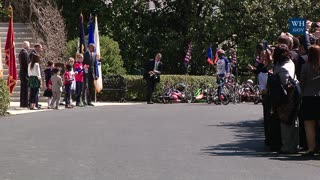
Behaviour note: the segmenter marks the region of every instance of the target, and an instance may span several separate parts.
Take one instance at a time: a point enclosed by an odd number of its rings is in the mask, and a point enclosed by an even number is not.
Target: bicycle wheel
[[[187,103],[191,103],[195,102],[195,90],[194,86],[187,86],[185,93]]]
[[[240,103],[241,101],[241,96],[240,87],[237,83],[234,88],[234,92],[233,103],[235,104],[236,103]]]
[[[185,102],[190,103],[192,102],[192,92],[186,91],[185,92]]]
[[[160,94],[158,100],[159,98],[159,102],[164,103],[168,103],[168,94],[170,90],[170,86],[168,82],[166,82],[163,86]]]
[[[216,95],[216,91],[213,87],[209,87],[211,88],[208,88],[208,90],[206,98],[207,103],[210,104],[214,102],[214,96]]]
[[[253,94],[254,92],[253,100],[254,104],[258,104],[261,100],[262,98],[260,94],[260,90],[258,86],[256,84],[254,87],[254,91]]]
[[[220,98],[220,102],[224,105],[228,105],[230,101],[230,94],[228,89],[226,88],[228,87],[223,87],[222,90],[221,94],[219,98]]]
[[[226,88],[228,91],[229,97],[229,101],[233,103],[234,105],[235,103],[235,98],[234,85],[230,85],[230,84],[226,86]]]

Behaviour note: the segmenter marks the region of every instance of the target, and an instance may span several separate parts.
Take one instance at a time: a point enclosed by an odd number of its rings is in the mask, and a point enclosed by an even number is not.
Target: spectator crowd
[[[307,30],[305,35],[298,36],[294,36],[289,33],[281,33],[277,40],[277,44],[273,46],[267,44],[266,42],[262,43],[258,43],[256,50],[257,56],[255,67],[250,67],[257,75],[263,100],[264,129],[265,135],[265,144],[270,147],[270,151],[276,151],[282,154],[295,154],[301,151],[305,151],[302,156],[312,156],[318,152],[318,144],[317,137],[319,133],[318,123],[320,119],[320,111],[316,108],[320,107],[320,28],[319,23],[314,23],[307,20]]]

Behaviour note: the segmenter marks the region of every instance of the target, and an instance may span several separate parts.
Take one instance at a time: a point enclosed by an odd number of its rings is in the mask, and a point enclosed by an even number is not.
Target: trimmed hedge
[[[202,83],[210,84],[215,85],[216,80],[214,76],[205,76],[173,75],[161,75],[161,81],[157,86],[154,94],[160,94],[163,84],[167,81],[171,84],[179,83],[181,82],[190,85],[194,85],[199,86],[201,82]],[[128,89],[126,96],[126,100],[129,101],[145,101],[146,91],[147,93],[146,86],[146,81],[141,77],[143,76],[131,75],[125,75],[124,77],[127,79]],[[116,92],[108,91],[109,92],[104,92],[100,93],[97,97],[99,101],[119,101],[120,94]]]
[[[5,80],[1,79],[0,80],[0,116],[1,116],[5,115],[8,109],[10,104],[10,100],[9,89],[7,85]]]

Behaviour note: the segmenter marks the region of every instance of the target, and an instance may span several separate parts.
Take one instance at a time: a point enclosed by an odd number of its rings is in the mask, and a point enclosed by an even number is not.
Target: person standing
[[[53,72],[54,64],[52,61],[48,61],[47,64],[47,68],[44,70],[45,76],[46,89],[43,96],[48,97],[48,106],[49,108],[51,103],[52,97],[52,82],[50,82],[51,78]]]
[[[51,78],[52,86],[52,93],[53,97],[50,106],[50,108],[59,109],[60,100],[61,96],[63,83],[62,79],[60,75],[60,70],[58,68],[54,68],[56,69],[53,69],[53,74]]]
[[[19,59],[20,69],[19,73],[20,83],[20,107],[26,108],[27,106],[28,108],[28,69],[28,65],[30,62],[29,55],[28,51],[30,47],[30,43],[28,41],[24,41],[22,45],[22,49],[19,54]]]
[[[95,91],[94,80],[98,79],[97,78],[96,73],[97,70],[96,65],[96,59],[95,46],[92,42],[90,45],[89,43],[89,50],[84,53],[84,59],[83,63],[84,69],[84,88],[83,97],[84,105],[95,106],[91,103],[94,99]]]
[[[33,59],[31,58],[35,55],[38,55],[39,57],[39,62],[40,74],[42,78],[42,84],[44,84],[44,80],[46,78],[44,78],[45,76],[41,68],[41,64],[42,64],[40,60],[40,56],[43,51],[43,48],[41,44],[40,43],[36,43],[34,46],[34,48],[30,54],[29,57],[31,61]],[[38,104],[39,99],[39,95],[40,95],[38,91],[38,96],[36,98],[36,106],[37,108],[41,108],[41,106],[42,105]],[[39,86],[39,90],[40,92],[40,88]]]
[[[317,125],[320,118],[320,113],[319,109],[320,103],[320,46],[316,45],[312,45],[308,50],[308,62],[302,66],[301,79],[302,99],[301,110],[307,139],[307,143],[308,149],[305,155],[314,155],[317,145],[316,141],[317,131]]]
[[[220,49],[217,52],[218,58],[219,58],[217,62],[216,68],[217,78],[216,76],[217,81],[216,81],[218,85],[218,90],[219,104],[221,100],[221,98],[220,100],[221,94],[221,92],[223,87],[223,83],[226,77],[229,76],[230,72],[229,61],[225,56],[225,54],[224,50]]]
[[[160,76],[163,70],[163,63],[160,61],[162,57],[162,55],[163,54],[160,53],[156,54],[155,59],[151,60],[145,64],[145,72],[143,78],[146,80],[147,84],[147,94],[146,101],[147,99],[147,104],[153,104],[152,99],[152,95],[156,87],[156,84],[160,82]]]
[[[268,130],[269,132],[271,113],[272,107],[271,105],[270,98],[268,95],[267,85],[268,77],[268,73],[271,73],[274,66],[272,56],[273,50],[267,46],[266,50],[261,51],[259,57],[258,65],[255,67],[249,66],[251,71],[252,71],[256,74],[257,74],[259,84],[260,94],[262,95],[263,115],[264,123],[265,143],[266,145],[270,145],[270,136]]]
[[[39,55],[40,56],[43,51],[43,48],[41,44],[40,43],[36,43],[34,46],[34,48],[30,54],[29,57],[30,55],[30,59],[32,59],[32,56],[35,55]]]
[[[75,73],[74,69],[75,59],[72,57],[70,57],[68,63],[69,64],[71,65],[71,72],[73,79],[71,86],[71,95],[70,102],[72,106],[74,106],[73,103],[73,95],[75,95],[76,87]]]
[[[75,68],[74,66],[75,72],[76,88],[76,106],[80,106],[80,100],[82,92],[83,86],[83,73],[84,75],[83,70],[84,72],[83,65],[83,55],[81,54],[77,54],[77,62],[75,64]]]
[[[69,64],[67,64],[66,67],[66,71],[64,75],[65,94],[65,108],[72,108],[73,106],[71,104],[71,88],[73,80],[74,80],[73,77],[72,72],[71,74],[72,66]]]
[[[296,93],[287,86],[291,78],[292,79],[296,80],[295,71],[295,67],[294,63],[290,58],[290,50],[286,44],[279,44],[275,49],[273,54],[274,64],[273,74],[279,77],[279,79],[283,87],[287,87],[286,90],[288,94],[287,99],[283,100],[277,104],[273,104],[273,111],[277,116],[278,120],[280,121],[281,135],[281,140],[282,144],[281,148],[280,153],[289,154],[296,153],[298,149],[297,150],[299,138],[298,130],[296,126],[297,122],[297,113],[299,106],[297,103]]]
[[[38,99],[39,90],[41,83],[41,75],[39,62],[40,60],[40,56],[38,55],[33,55],[31,61],[28,66],[28,73],[29,79],[28,84],[30,88],[30,110],[37,110],[38,108],[36,106]]]

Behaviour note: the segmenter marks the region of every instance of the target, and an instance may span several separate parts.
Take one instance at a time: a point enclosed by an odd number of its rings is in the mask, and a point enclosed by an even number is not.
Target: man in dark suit
[[[28,41],[24,41],[22,45],[22,49],[23,48],[20,52],[18,57],[19,59],[20,68],[19,72],[20,84],[20,107],[24,107],[22,108],[28,107],[28,65],[30,61],[28,51],[30,47],[30,43]]]
[[[158,53],[155,57],[155,59],[151,60],[145,64],[145,72],[143,77],[147,82],[147,94],[146,101],[147,99],[147,104],[153,104],[152,99],[152,95],[156,87],[156,84],[160,82],[160,77],[161,73],[163,70],[163,63],[160,61],[162,57],[161,53]]]
[[[30,60],[31,60],[33,55],[35,54],[40,55],[42,53],[43,49],[42,45],[39,43],[35,43],[34,48],[30,54]]]
[[[93,99],[94,101],[95,89],[94,80],[98,79],[97,78],[96,73],[97,70],[96,65],[96,60],[95,45],[91,43],[90,45],[89,43],[89,50],[84,53],[84,59],[83,63],[84,69],[84,86],[83,99],[84,105],[94,106],[92,103]]]

